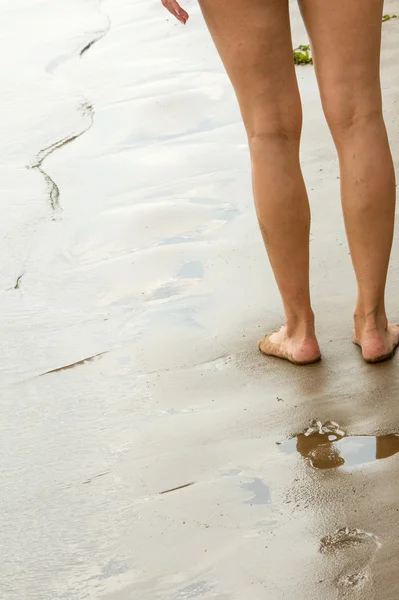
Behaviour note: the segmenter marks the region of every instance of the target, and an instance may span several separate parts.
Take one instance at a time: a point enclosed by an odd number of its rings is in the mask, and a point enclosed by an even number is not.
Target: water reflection
[[[268,504],[270,501],[270,490],[268,486],[264,482],[261,478],[257,477],[250,482],[241,484],[241,488],[252,493],[253,495],[251,498],[245,501],[246,504],[254,505],[255,504]]]
[[[301,434],[287,442],[280,445],[281,450],[291,453],[297,451],[317,469],[328,469],[342,467],[353,467],[370,463],[393,456],[399,452],[399,435],[395,434],[380,436],[361,436],[345,437],[334,434],[317,434],[309,435]]]
[[[181,268],[179,273],[179,277],[184,278],[199,279],[203,278],[204,272],[203,266],[201,261],[191,261],[184,264]]]

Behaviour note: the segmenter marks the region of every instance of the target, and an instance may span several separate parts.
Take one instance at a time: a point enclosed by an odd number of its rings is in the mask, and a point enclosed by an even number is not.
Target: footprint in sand
[[[349,598],[352,600],[365,600],[373,598],[373,584],[370,568],[381,545],[375,534],[358,529],[353,529],[344,527],[331,534],[326,536],[321,540],[320,547],[321,554],[331,555],[344,562],[341,573],[336,580],[336,584],[340,594],[339,598]]]
[[[374,534],[357,529],[353,529],[345,527],[336,531],[334,534],[325,536],[321,541],[320,548],[320,552],[325,554],[334,553],[346,548],[367,544],[379,547],[379,543],[377,538]]]

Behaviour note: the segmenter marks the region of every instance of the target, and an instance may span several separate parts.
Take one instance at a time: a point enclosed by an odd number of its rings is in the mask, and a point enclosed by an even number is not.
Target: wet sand
[[[283,313],[258,230],[251,198],[248,152],[236,102],[194,1],[187,4],[192,17],[186,29],[172,21],[157,0],[71,1],[23,0],[0,7],[0,39],[6,84],[0,91],[1,123],[1,330],[0,353],[2,395],[0,497],[1,564],[0,595],[3,600],[180,600],[193,598],[227,600],[398,599],[399,455],[398,359],[376,366],[365,365],[350,338],[355,286],[341,215],[337,158],[322,115],[312,66],[297,68],[305,113],[302,160],[312,208],[312,291],[324,361],[306,369],[263,357],[257,350],[257,339],[280,325]],[[397,167],[399,163],[399,122],[398,19],[384,23],[383,78],[386,119]],[[395,240],[387,301],[391,316],[398,321],[399,247]],[[301,437],[314,421],[335,421],[346,437],[323,432]],[[295,3],[291,4],[294,47],[307,41]],[[399,0],[387,1],[385,12],[399,14]]]

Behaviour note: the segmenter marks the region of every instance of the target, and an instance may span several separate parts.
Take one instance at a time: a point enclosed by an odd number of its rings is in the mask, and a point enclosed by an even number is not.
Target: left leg
[[[309,287],[309,243],[310,211],[299,159],[299,147],[302,123],[302,112],[292,53],[288,0],[200,0],[200,4],[209,29],[236,92],[248,138],[251,157],[254,196],[259,223],[276,280],[281,294],[286,316],[286,327],[262,340],[259,347],[263,353],[280,357],[297,364],[307,364],[320,359],[320,351],[315,334],[313,312],[311,306]]]

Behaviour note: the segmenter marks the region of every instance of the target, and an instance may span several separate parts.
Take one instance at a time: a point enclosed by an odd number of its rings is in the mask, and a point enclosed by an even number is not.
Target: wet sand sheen
[[[304,371],[260,357],[255,346],[260,336],[279,327],[283,315],[257,226],[251,195],[250,168],[244,130],[233,94],[195,4],[190,4],[191,22],[183,29],[170,20],[158,0],[71,1],[25,0],[15,5],[6,0],[0,9],[0,41],[7,84],[0,89],[1,127],[1,305],[0,382],[2,394],[0,496],[2,555],[0,587],[6,600],[70,599],[129,600],[222,600],[397,599],[397,515],[399,491],[397,436],[399,430],[398,361],[375,368],[364,365],[351,343],[351,318],[355,288],[341,216],[337,159],[320,107],[313,67],[297,69],[304,107],[302,162],[312,205],[312,283],[324,363]],[[399,82],[397,63],[399,19],[384,23],[383,82],[387,125],[398,164],[399,138],[396,125]],[[335,438],[307,435],[276,446],[276,442],[308,428],[317,416],[321,423],[337,421],[348,435]],[[391,314],[396,311],[399,285],[399,248],[394,244],[389,300]],[[294,47],[307,42],[296,3],[291,2]],[[399,13],[399,0],[389,0],[384,12]]]

